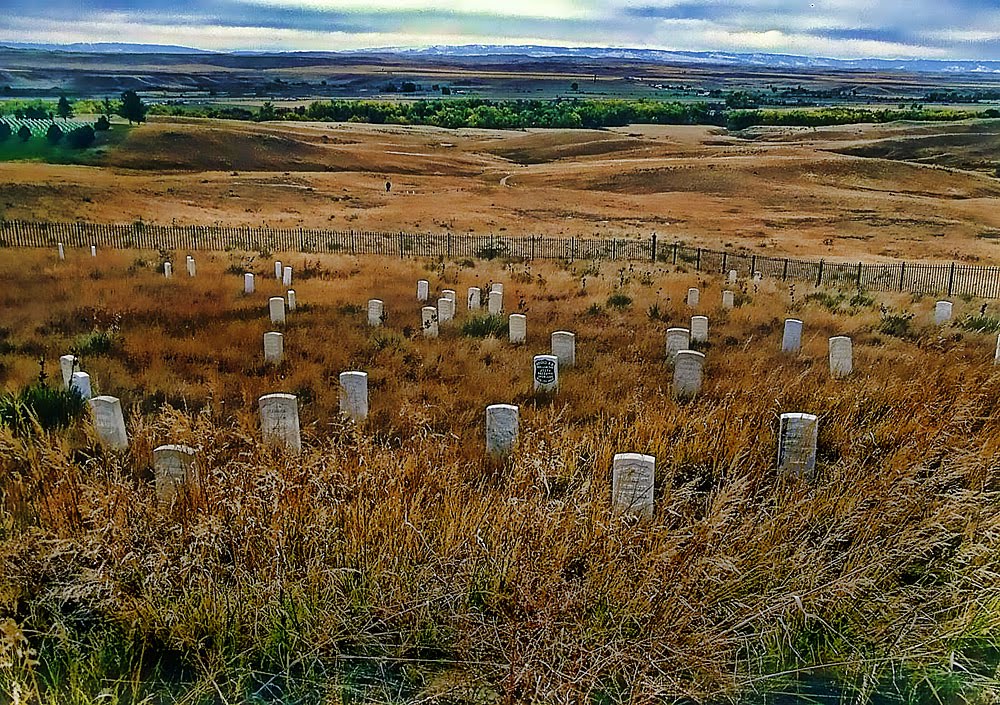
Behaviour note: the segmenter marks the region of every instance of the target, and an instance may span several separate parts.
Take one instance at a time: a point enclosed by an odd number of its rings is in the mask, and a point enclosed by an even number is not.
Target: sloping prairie
[[[26,219],[216,223],[389,231],[505,233],[567,237],[660,237],[713,247],[751,247],[774,254],[854,259],[896,258],[1000,263],[1000,181],[983,165],[1000,137],[998,123],[858,125],[817,130],[762,128],[734,135],[715,127],[635,126],[604,130],[449,130],[431,127],[321,123],[263,123],[162,119],[134,130],[95,167],[0,162],[0,215]]]

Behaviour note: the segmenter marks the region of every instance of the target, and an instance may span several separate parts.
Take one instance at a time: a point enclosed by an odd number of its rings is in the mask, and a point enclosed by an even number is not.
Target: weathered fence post
[[[677,264],[678,243],[676,241],[673,243],[672,260],[672,264],[675,265]]]
[[[823,272],[824,261],[822,258],[819,262],[817,277],[816,285],[817,287],[821,285]]]
[[[575,237],[571,239],[571,262],[575,261],[576,255],[576,242]]]
[[[953,292],[953,288],[955,269],[955,264],[953,261],[950,266],[949,278],[948,287],[948,296],[951,296]]]
[[[657,236],[655,232],[651,235],[651,262],[655,263],[657,258]]]
[[[728,252],[723,252],[722,265],[721,270],[723,274],[728,272],[727,266],[728,258]]]
[[[697,247],[696,264],[696,271],[700,271],[701,269],[702,249]]]
[[[538,236],[531,236],[530,245],[530,259],[533,260],[535,259],[535,242]]]
[[[857,271],[857,288],[860,292],[862,288],[862,270],[863,264],[859,261]]]
[[[904,260],[901,264],[901,269],[899,283],[899,291],[902,292],[904,287],[904,283],[905,267],[906,263]]]
[[[749,276],[752,278],[756,272],[756,261],[757,257],[754,253],[751,258],[751,264]]]
[[[787,275],[789,262],[788,258],[785,258],[783,263],[782,280],[787,280]]]

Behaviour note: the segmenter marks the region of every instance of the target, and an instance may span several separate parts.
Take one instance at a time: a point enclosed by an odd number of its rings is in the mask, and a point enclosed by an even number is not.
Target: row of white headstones
[[[612,462],[612,497],[615,510],[640,517],[652,517],[656,457],[637,453],[617,453]],[[692,397],[700,392],[705,354],[689,349],[691,343],[708,341],[708,317],[692,316],[690,329],[669,328],[666,335],[666,358],[674,367],[673,390],[676,397]],[[92,397],[89,374],[75,369],[76,357],[66,354],[59,359],[65,387],[76,388],[92,407],[95,429],[102,443],[116,450],[127,450],[129,442],[120,400],[110,396]],[[777,469],[808,477],[815,471],[819,417],[805,413],[784,413],[780,416]],[[274,393],[261,396],[258,401],[263,442],[278,444],[297,454],[302,450],[297,398],[292,394]],[[195,449],[181,445],[162,445],[153,450],[157,493],[164,501],[172,497],[180,484],[190,481],[195,471]],[[576,364],[575,333],[558,330],[551,335],[551,354],[533,356],[533,383],[536,394],[554,393],[558,388],[559,367]],[[508,404],[493,404],[486,406],[486,450],[492,457],[507,458],[515,449],[519,433],[519,407]],[[340,374],[340,412],[357,423],[367,418],[369,409],[367,372],[349,370]],[[456,291],[444,289],[436,307],[423,307],[420,313],[425,337],[438,337],[438,323],[451,321],[455,315]],[[841,379],[853,373],[852,340],[845,335],[829,338],[830,375]],[[803,323],[797,318],[785,320],[781,351],[795,353],[801,346]],[[278,362],[283,356],[283,334],[273,331],[264,334],[265,361]],[[519,344],[526,341],[527,320],[523,314],[510,314],[508,325],[510,343]],[[503,284],[492,284],[488,297],[488,311],[492,316],[503,313]],[[376,298],[368,301],[368,324],[379,328],[385,320],[384,302]],[[271,323],[284,324],[286,298],[269,298]],[[952,302],[938,301],[935,308],[935,324],[942,325],[952,318]],[[275,261],[275,275],[286,286],[291,286],[292,268]],[[468,310],[481,309],[481,289],[468,288]],[[429,281],[418,281],[417,301],[427,302],[430,292]],[[687,304],[696,308],[700,303],[700,291],[694,287],[688,289]],[[729,289],[722,293],[723,309],[734,308],[734,293]],[[255,292],[254,274],[244,274],[244,294]],[[188,256],[186,263],[189,277],[196,276],[195,258]],[[296,309],[295,291],[287,291],[288,310]],[[164,263],[164,276],[172,277],[172,265]],[[729,284],[736,284],[736,271],[728,272]],[[1000,363],[1000,335],[994,362]],[[64,259],[63,243],[59,244],[60,259]]]

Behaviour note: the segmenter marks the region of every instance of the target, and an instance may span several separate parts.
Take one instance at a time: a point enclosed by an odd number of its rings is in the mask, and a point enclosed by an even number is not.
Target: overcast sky
[[[221,50],[334,50],[395,46],[425,46],[439,44],[532,44],[786,53],[843,58],[876,57],[901,58],[1000,59],[1000,0],[649,0],[193,0],[0,0],[0,42],[127,42],[169,44]]]

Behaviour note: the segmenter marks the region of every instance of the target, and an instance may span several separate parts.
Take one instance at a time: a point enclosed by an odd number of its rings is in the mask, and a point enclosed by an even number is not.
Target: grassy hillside
[[[1000,531],[1000,378],[992,364],[995,345],[996,305],[958,300],[955,325],[931,326],[932,301],[742,283],[735,311],[720,309],[722,282],[665,266],[612,267],[583,262],[540,266],[275,255],[294,267],[299,307],[285,326],[285,363],[271,368],[261,359],[267,297],[285,292],[273,278],[271,254],[197,253],[198,278],[184,276],[183,253],[71,253],[64,264],[47,252],[7,252],[0,260],[3,385],[13,391],[36,379],[40,355],[50,376],[57,356],[75,348],[99,392],[119,396],[126,408],[132,448],[121,455],[101,448],[86,423],[46,434],[0,431],[0,697],[25,702],[341,703],[346,702],[809,702],[836,695],[876,702],[991,703],[998,686]],[[435,341],[420,336],[415,280],[427,277],[434,292],[502,281],[507,311],[528,315],[527,345],[466,335],[467,311]],[[693,311],[711,318],[704,390],[691,402],[675,402],[663,353],[665,327],[685,324]],[[657,456],[655,517],[639,524],[614,515],[609,502],[611,455],[628,450]],[[789,410],[820,414],[818,473],[813,483],[775,472],[776,415]],[[255,399],[276,390],[298,394],[306,450],[297,458],[260,445]],[[173,504],[156,503],[151,484],[151,448],[181,442],[198,449],[199,479]],[[560,328],[577,332],[577,367],[562,371],[560,391],[550,402],[532,399],[530,361]],[[491,462],[483,454],[483,408],[500,401],[521,407],[521,441],[510,463]],[[337,375],[348,368],[368,371],[372,414],[359,426],[338,419]],[[839,333],[855,339],[855,375],[839,382],[827,374],[827,338]],[[801,354],[780,353],[781,321],[790,315],[806,322]],[[387,303],[387,326],[373,331],[365,323],[364,303],[376,295]],[[682,300],[692,284],[702,288],[702,306],[692,311]],[[242,295],[242,271],[257,273],[258,293]],[[157,273],[165,257],[175,264],[174,280]]]

